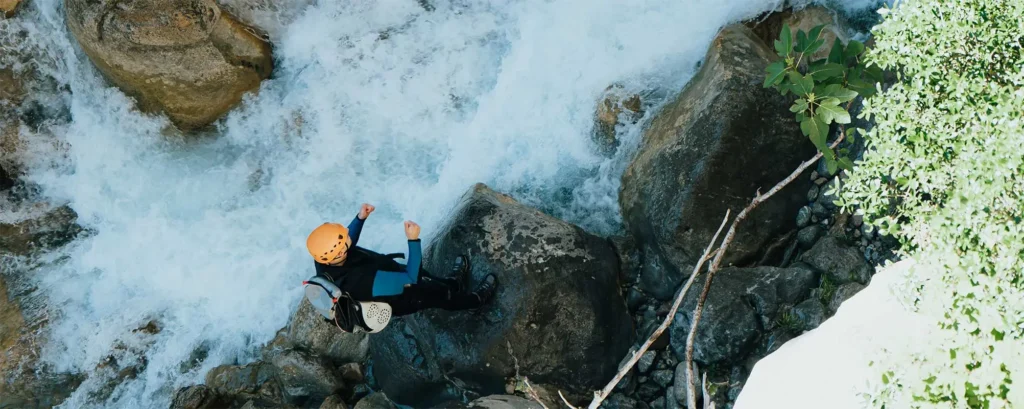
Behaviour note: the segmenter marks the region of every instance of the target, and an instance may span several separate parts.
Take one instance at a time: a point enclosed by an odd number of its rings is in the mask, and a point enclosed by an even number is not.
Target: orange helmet
[[[312,231],[307,239],[307,249],[313,258],[318,262],[326,264],[336,259],[340,256],[346,253],[351,243],[348,230],[345,226],[335,223],[324,223]]]

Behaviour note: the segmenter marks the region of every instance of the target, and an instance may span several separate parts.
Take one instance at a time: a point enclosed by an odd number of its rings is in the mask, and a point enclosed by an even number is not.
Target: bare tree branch
[[[588,407],[588,409],[597,409],[601,404],[610,394],[621,380],[638,361],[641,357],[670,325],[685,296],[697,275],[698,271],[713,254],[712,249],[728,220],[730,212],[727,210],[726,215],[717,231],[694,268],[689,279],[677,296],[668,314],[662,323],[633,355],[627,363],[621,367],[615,377],[607,384],[603,390],[595,393],[595,397]]]
[[[760,204],[778,192],[793,181],[809,167],[821,159],[823,153],[819,151],[814,157],[802,163],[787,177],[778,183],[767,192],[763,194],[758,191],[749,205],[743,209],[733,221],[708,270],[704,287],[694,311],[690,329],[687,339],[685,357],[687,376],[687,408],[696,408],[696,381],[693,366],[693,349],[697,329],[714,276],[718,271],[722,260],[735,235],[738,224],[742,221]],[[841,130],[839,137],[830,145],[830,149],[834,149],[845,137],[845,130]]]
[[[568,401],[563,395],[561,390],[559,390],[558,393],[564,403],[571,409],[578,409],[570,403]]]

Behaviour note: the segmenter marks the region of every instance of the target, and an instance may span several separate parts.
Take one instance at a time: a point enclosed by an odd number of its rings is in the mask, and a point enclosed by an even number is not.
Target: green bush
[[[781,59],[767,66],[764,87],[773,87],[785,95],[792,93],[796,98],[790,109],[795,115],[803,133],[823,155],[829,172],[834,174],[839,167],[849,170],[854,166],[847,148],[841,148],[837,154],[829,145],[827,141],[832,123],[840,126],[840,134],[846,135],[847,142],[853,142],[855,134],[846,132],[845,125],[851,123],[849,109],[856,97],[873,95],[876,89],[875,84],[882,80],[882,71],[875,64],[866,64],[863,59],[865,47],[861,42],[851,41],[845,45],[835,38],[827,57],[812,61],[810,57],[823,46],[825,41],[820,37],[825,25],[814,26],[809,32],[797,31],[795,37],[789,25],[784,25],[780,32],[780,38],[774,42],[774,48]]]
[[[891,10],[883,10],[886,19],[873,30],[876,42],[865,58],[898,75],[898,83],[866,100],[863,111],[875,124],[866,135],[867,150],[840,191],[840,206],[864,212],[866,221],[901,241],[901,256],[911,258],[916,262],[905,282],[906,302],[922,314],[936,321],[940,336],[920,344],[920,351],[910,356],[887,356],[880,365],[882,372],[867,395],[875,407],[892,408],[1024,408],[1024,176],[1024,0],[908,0]]]

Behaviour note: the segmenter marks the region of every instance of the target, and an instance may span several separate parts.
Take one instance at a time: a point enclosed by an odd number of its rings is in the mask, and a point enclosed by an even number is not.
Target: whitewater
[[[364,201],[378,207],[363,231],[359,244],[385,252],[405,252],[401,221],[420,222],[427,243],[466,189],[478,181],[601,235],[619,233],[618,179],[638,145],[643,125],[692,77],[719,27],[780,7],[782,0],[690,0],[432,1],[427,9],[416,0],[224,1],[225,7],[267,32],[274,46],[275,71],[258,89],[202,136],[183,136],[161,115],[140,113],[131,100],[101,77],[66,28],[60,0],[32,0],[14,20],[0,21],[0,35],[29,34],[13,43],[36,56],[32,63],[41,80],[56,82],[56,92],[33,95],[51,111],[67,114],[36,129],[21,128],[33,151],[25,180],[41,186],[41,195],[53,203],[69,205],[79,216],[78,222],[92,232],[46,258],[56,261],[31,273],[37,293],[46,300],[51,321],[41,358],[57,370],[91,375],[61,407],[166,408],[175,389],[202,381],[207,371],[222,364],[245,364],[284,326],[302,297],[300,282],[314,273],[303,243],[310,230],[324,221],[349,222]],[[611,157],[603,156],[591,141],[595,106],[611,83],[644,96],[645,119],[619,129],[620,146]],[[98,364],[113,353],[123,364],[142,357],[147,364],[137,377],[121,384],[105,402],[90,398],[112,374],[95,371]],[[201,365],[183,371],[183,364],[199,349],[207,351]],[[132,332],[152,321],[158,322],[159,333]],[[850,8],[874,7],[875,1],[855,1]],[[0,56],[0,64],[20,67],[18,62]],[[17,218],[16,208],[3,217]]]

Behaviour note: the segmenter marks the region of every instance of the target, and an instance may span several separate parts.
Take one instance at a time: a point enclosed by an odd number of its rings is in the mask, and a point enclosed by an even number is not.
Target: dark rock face
[[[728,209],[732,209],[734,215],[749,203],[758,190],[767,190],[783,179],[800,163],[813,155],[814,149],[802,134],[788,109],[790,103],[775,90],[762,88],[765,67],[776,58],[771,50],[747,28],[741,25],[733,25],[725,28],[712,43],[702,68],[673,103],[662,109],[644,135],[641,148],[623,176],[620,203],[626,226],[637,239],[645,257],[641,288],[662,300],[670,298],[710,240]],[[725,263],[741,264],[754,261],[770,240],[786,233],[805,200],[810,181],[804,175],[760,206],[740,226]]]
[[[318,355],[336,364],[357,363],[365,362],[368,355],[369,341],[365,333],[354,334],[342,332],[335,326],[325,321],[322,315],[316,312],[304,297],[299,308],[290,320],[288,325],[279,335],[272,344],[283,347],[302,349]]]
[[[535,383],[586,393],[600,387],[616,372],[617,364],[633,342],[634,330],[617,285],[619,261],[610,242],[521,204],[480,184],[464,195],[449,222],[429,246],[424,264],[426,269],[442,275],[450,269],[451,262],[458,254],[469,254],[473,267],[471,289],[488,273],[498,274],[500,284],[494,299],[479,310],[455,312],[431,310],[393,320],[387,329],[370,337],[375,377],[384,391],[398,403],[424,407],[451,399],[451,389],[468,390],[484,395],[504,392],[505,379],[519,373]]]
[[[742,268],[729,268],[721,270],[714,278],[696,336],[694,347],[694,360],[703,365],[735,361],[745,357],[755,346],[755,341],[773,321],[783,305],[792,305],[807,297],[811,288],[817,285],[818,275],[809,268],[799,266],[785,269],[772,267]],[[671,345],[677,357],[685,356],[686,339],[690,330],[692,314],[704,286],[704,279],[698,279],[688,293],[671,327]]]
[[[873,269],[864,259],[861,253],[857,248],[845,245],[840,239],[833,237],[827,237],[820,240],[806,253],[802,256],[802,260],[811,266],[820,271],[833,283],[840,284],[855,282],[866,285],[873,273]]]

